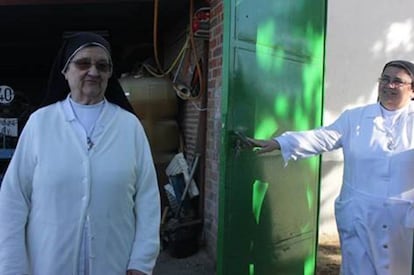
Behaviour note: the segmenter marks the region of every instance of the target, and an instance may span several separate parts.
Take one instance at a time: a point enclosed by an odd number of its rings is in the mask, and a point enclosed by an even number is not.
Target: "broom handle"
[[[179,206],[176,214],[176,218],[178,218],[180,214],[181,209],[187,193],[190,185],[192,181],[193,176],[195,172],[195,169],[198,163],[199,155],[196,155],[194,162],[192,166],[188,181],[186,184],[180,200]]]

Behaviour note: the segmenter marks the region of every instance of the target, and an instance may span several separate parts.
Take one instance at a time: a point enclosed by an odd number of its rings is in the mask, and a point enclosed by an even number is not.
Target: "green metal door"
[[[222,95],[222,149],[220,155],[220,175],[218,253],[218,275],[315,274],[318,221],[320,158],[316,157],[298,161],[291,161],[286,168],[279,151],[261,155],[243,147],[243,142],[235,133],[266,139],[288,130],[303,130],[320,126],[322,120],[323,82],[326,0],[229,0],[224,2],[223,86]]]

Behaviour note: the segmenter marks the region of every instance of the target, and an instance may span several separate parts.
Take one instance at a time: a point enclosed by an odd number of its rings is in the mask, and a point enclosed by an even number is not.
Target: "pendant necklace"
[[[104,104],[104,100],[96,104],[90,105],[85,105],[74,102],[70,97],[70,101],[73,112],[77,120],[85,131],[86,137],[87,150],[90,151],[93,147],[95,145],[92,139],[97,120],[99,116],[102,111]]]
[[[87,136],[87,147],[88,151],[91,150],[94,145],[94,144],[89,136]]]
[[[382,107],[381,106],[381,111],[383,119],[383,124],[385,132],[385,135],[387,139],[387,148],[392,151],[396,149],[398,136],[396,132],[397,131],[399,131],[401,123],[403,119],[404,114],[404,110],[394,111],[389,111]]]

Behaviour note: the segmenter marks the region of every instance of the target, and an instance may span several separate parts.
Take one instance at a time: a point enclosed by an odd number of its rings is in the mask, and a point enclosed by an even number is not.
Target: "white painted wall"
[[[393,59],[403,59],[414,61],[414,0],[350,0],[338,1],[328,1],[328,11],[326,55],[325,95],[324,124],[329,124],[345,109],[369,103],[375,102],[377,95],[377,85],[376,81],[380,74],[385,63]],[[342,155],[340,151],[324,154],[322,158],[322,178],[320,224],[320,234],[336,234],[336,226],[333,214],[334,210],[334,200],[339,192],[342,179]]]

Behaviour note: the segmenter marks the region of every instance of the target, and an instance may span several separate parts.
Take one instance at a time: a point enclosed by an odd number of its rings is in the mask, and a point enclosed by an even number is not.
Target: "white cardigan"
[[[395,129],[394,147],[390,147],[379,103],[345,111],[332,125],[313,130],[298,132],[288,132],[276,138],[280,144],[283,157],[285,161],[307,157],[324,152],[342,148],[344,157],[344,164],[343,183],[340,195],[335,202],[335,212],[338,229],[341,240],[342,262],[342,274],[362,274],[366,275],[381,274],[411,274],[411,267],[413,240],[414,212],[414,103],[410,102]]]
[[[148,142],[141,124],[135,116],[113,104],[107,103],[97,123],[94,133],[94,147],[89,151],[74,129],[75,118],[64,111],[64,102],[59,102],[40,109],[32,114],[22,133],[14,155],[3,180],[0,192],[0,274],[73,275],[77,273],[82,232],[86,219],[89,219],[89,230],[90,274],[125,275],[127,269],[138,269],[151,275],[159,250],[160,201],[156,175]]]

